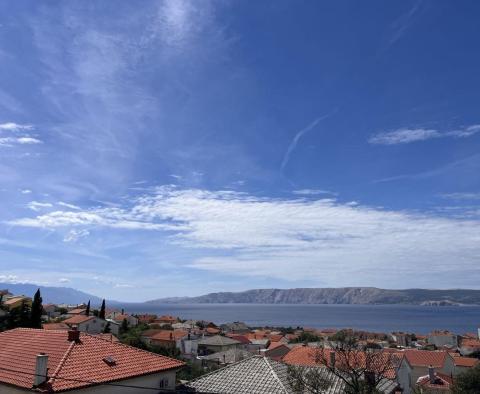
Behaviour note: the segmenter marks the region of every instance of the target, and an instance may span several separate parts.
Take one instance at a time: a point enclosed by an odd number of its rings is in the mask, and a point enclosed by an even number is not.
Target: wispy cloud
[[[433,169],[409,174],[401,174],[374,180],[373,183],[379,183],[388,182],[406,179],[418,180],[447,175],[458,177],[460,173],[474,174],[478,172],[478,167],[480,164],[480,154],[475,154],[459,160],[454,161]]]
[[[66,242],[75,242],[82,238],[86,237],[91,234],[88,230],[84,229],[76,230],[78,229],[72,229],[64,236],[63,241]]]
[[[441,197],[448,199],[455,200],[480,200],[480,192],[458,192],[454,193],[446,193],[441,195]]]
[[[318,189],[300,189],[298,190],[294,190],[292,193],[296,195],[313,196],[324,194],[333,195],[337,195],[337,193],[331,191]]]
[[[9,131],[19,131],[32,130],[34,126],[27,124],[20,124],[12,122],[6,122],[8,123],[4,123],[0,124],[0,130]]]
[[[415,128],[402,128],[391,131],[378,133],[373,136],[367,141],[372,144],[389,145],[405,144],[437,138],[463,138],[472,136],[480,132],[480,125],[477,124],[453,130],[443,132],[435,129]]]
[[[67,228],[79,229],[108,227],[113,229],[152,230],[169,234],[167,240],[175,247],[198,250],[200,255],[189,263],[192,267],[237,275],[247,275],[295,280],[309,280],[320,277],[330,284],[343,285],[351,282],[337,277],[336,272],[342,272],[342,277],[348,278],[355,274],[358,280],[372,272],[378,272],[379,279],[387,267],[400,267],[404,270],[428,267],[433,272],[447,272],[453,269],[450,261],[461,261],[464,268],[473,266],[480,249],[478,236],[480,229],[480,222],[397,211],[389,211],[356,204],[340,203],[331,199],[286,199],[262,198],[247,194],[228,191],[182,190],[164,186],[152,194],[145,195],[135,200],[130,208],[71,212],[59,211],[31,218],[16,219],[11,224],[52,229]],[[335,261],[336,271],[329,269]]]
[[[34,211],[39,211],[45,208],[50,208],[54,206],[50,203],[42,202],[32,201],[27,204],[28,208]]]
[[[284,155],[281,165],[281,169],[284,170],[290,159],[291,155],[296,148],[298,143],[305,134],[312,130],[322,121],[333,115],[337,110],[334,110],[333,112],[322,116],[317,118],[312,122],[304,128],[296,133],[288,147]]]
[[[390,34],[383,50],[386,50],[393,45],[403,37],[406,32],[412,25],[422,9],[423,1],[421,0],[416,0],[406,13],[403,14],[398,18],[391,24],[391,29]]]

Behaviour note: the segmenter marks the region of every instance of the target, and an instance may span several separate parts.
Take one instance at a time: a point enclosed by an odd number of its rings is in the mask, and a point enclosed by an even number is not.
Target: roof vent
[[[107,356],[103,358],[103,360],[107,365],[111,366],[115,366],[116,364],[116,363],[115,359],[111,356]]]

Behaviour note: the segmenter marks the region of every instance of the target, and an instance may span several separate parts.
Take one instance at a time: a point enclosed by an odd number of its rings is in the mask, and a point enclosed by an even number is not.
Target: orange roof
[[[304,346],[293,347],[282,359],[287,364],[293,365],[310,366],[314,366],[323,365],[330,360],[330,353],[335,351],[330,349],[326,349]],[[395,367],[398,366],[401,357],[391,353],[374,353],[379,355],[371,358],[371,362],[378,365],[378,370],[381,371],[385,369],[384,373],[385,377],[391,378],[395,378],[396,374]],[[335,365],[340,369],[349,365],[356,365],[360,368],[364,367],[366,363],[366,357],[364,352],[357,352],[353,351],[346,353],[336,352],[336,361]]]
[[[285,337],[281,334],[270,334],[269,337],[270,341],[274,342],[278,342],[279,341],[283,338]]]
[[[450,392],[450,388],[453,383],[453,379],[449,376],[445,374],[435,372],[435,379],[433,383],[431,381],[429,375],[419,377],[416,384],[426,388],[430,388],[438,390],[438,389],[443,390]]]
[[[62,322],[60,323],[46,323],[42,325],[42,328],[45,330],[68,330],[69,328],[69,326]]]
[[[63,323],[70,325],[73,324],[80,324],[87,321],[95,318],[94,316],[76,315],[63,321]]]
[[[220,333],[220,330],[216,328],[212,327],[207,327],[206,330],[207,333],[212,334],[216,334]]]
[[[81,314],[86,313],[86,308],[75,308],[77,309],[73,309],[67,312],[67,314]]]
[[[480,348],[480,341],[479,339],[475,339],[467,338],[461,340],[461,346],[464,347]]]
[[[119,322],[123,322],[124,318],[125,319],[129,320],[127,319],[131,316],[127,314],[119,314],[114,317],[115,322],[116,321]]]
[[[151,340],[168,341],[174,341],[179,340],[187,336],[189,332],[182,330],[162,330],[151,336]]]
[[[480,360],[476,359],[477,358],[464,357],[458,356],[460,357],[454,357],[455,366],[469,367],[473,367],[480,363]]]
[[[48,365],[50,378],[43,388],[49,392],[56,392],[74,389],[100,383],[111,382],[182,367],[184,363],[180,361],[121,344],[102,339],[85,333],[80,333],[80,343],[68,342],[68,334],[64,331],[52,331],[20,328],[0,333],[0,356],[3,368],[19,371],[22,373],[0,370],[0,382],[24,388],[31,390],[35,370],[36,356],[41,353],[48,354]],[[109,356],[115,361],[115,366],[109,366],[103,359]],[[76,380],[63,380],[63,378]],[[95,382],[93,384],[84,381]]]
[[[438,351],[416,350],[406,350],[403,352],[408,362],[411,366],[431,366],[440,368],[444,365],[448,352],[446,351]]]
[[[268,348],[268,350],[270,350],[276,348],[276,347],[284,345],[284,343],[280,342],[271,342]]]

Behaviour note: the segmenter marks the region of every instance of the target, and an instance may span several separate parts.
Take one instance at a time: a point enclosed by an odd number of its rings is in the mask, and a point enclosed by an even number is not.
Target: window
[[[163,378],[160,380],[159,387],[160,388],[168,388],[168,378]]]

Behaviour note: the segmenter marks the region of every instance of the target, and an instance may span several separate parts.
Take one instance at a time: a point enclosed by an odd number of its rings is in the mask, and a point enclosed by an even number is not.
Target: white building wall
[[[148,387],[151,387],[155,389],[161,389],[160,385],[161,381],[169,384],[165,387],[164,385],[163,389],[174,390],[176,381],[176,371],[167,371],[161,373],[153,374],[135,378],[115,382],[115,383],[125,385]],[[151,392],[148,390],[141,390],[137,388],[130,388],[105,385],[98,385],[81,389],[71,390],[68,391],[69,394],[113,394],[117,393],[122,394],[136,394],[140,391]],[[22,389],[0,383],[0,394],[19,394],[32,393],[32,389]],[[152,391],[153,394],[156,391]]]

